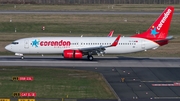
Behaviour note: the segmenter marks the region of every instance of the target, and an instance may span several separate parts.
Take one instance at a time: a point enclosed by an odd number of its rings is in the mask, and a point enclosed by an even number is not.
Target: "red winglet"
[[[112,46],[116,46],[118,43],[120,39],[120,35],[118,35],[114,42],[110,45]]]
[[[111,30],[107,37],[112,37],[113,36],[114,30]]]

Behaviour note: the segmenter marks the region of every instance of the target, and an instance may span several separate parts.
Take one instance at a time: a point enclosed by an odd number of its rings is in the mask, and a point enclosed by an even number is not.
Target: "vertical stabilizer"
[[[112,37],[113,36],[114,30],[111,30],[107,37]]]
[[[165,39],[167,37],[169,29],[173,14],[174,10],[174,7],[172,6],[168,6],[163,12],[156,20],[149,28],[148,30],[140,34],[137,34],[131,37],[139,37],[148,39],[156,41],[155,40]]]

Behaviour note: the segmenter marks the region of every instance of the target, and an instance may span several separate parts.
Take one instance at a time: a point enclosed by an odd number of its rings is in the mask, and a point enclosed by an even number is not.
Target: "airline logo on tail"
[[[166,20],[167,20],[167,18],[168,18],[171,12],[173,11],[170,9],[167,10],[167,12],[165,12],[163,17],[158,25],[157,28],[153,26],[152,25],[151,33],[155,38],[157,34],[159,34],[159,32],[157,32],[161,30],[162,27]],[[158,30],[158,31],[157,30]]]
[[[153,29],[151,29],[151,33],[155,38],[157,33],[158,34],[157,30],[156,32],[156,27],[152,26]]]
[[[164,13],[164,16],[158,25],[157,29],[160,30],[168,17],[171,12],[171,9],[168,9],[166,13]]]

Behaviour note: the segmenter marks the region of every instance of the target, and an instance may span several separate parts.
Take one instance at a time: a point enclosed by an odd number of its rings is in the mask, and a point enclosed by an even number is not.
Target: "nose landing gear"
[[[16,56],[21,56],[22,61],[24,58],[23,54],[19,53],[15,53]]]

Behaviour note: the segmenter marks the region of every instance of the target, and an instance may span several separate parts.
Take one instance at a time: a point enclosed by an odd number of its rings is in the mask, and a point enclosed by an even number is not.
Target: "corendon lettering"
[[[157,27],[157,30],[160,30],[167,19],[170,13],[171,13],[171,9],[168,9],[166,13],[164,13],[164,16],[161,20]]]
[[[71,44],[71,42],[69,41],[65,41],[61,40],[59,41],[42,41],[40,42],[40,46],[70,46]]]

